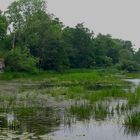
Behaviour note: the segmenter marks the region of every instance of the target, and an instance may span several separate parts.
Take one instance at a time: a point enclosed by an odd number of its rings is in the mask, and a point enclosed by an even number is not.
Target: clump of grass
[[[88,94],[84,95],[86,96],[84,97],[92,103],[94,103],[98,101],[102,101],[110,97],[117,98],[122,98],[126,97],[126,95],[124,91],[123,91],[119,88],[114,87],[110,89],[105,89],[98,91],[92,92]]]
[[[128,115],[125,121],[125,125],[133,126],[136,127],[140,127],[140,112],[137,112],[131,115]]]
[[[93,107],[90,105],[78,105],[74,106],[71,106],[70,111],[71,114],[76,116],[77,118],[81,120],[86,119],[90,119],[91,114],[92,116],[93,111]]]
[[[103,103],[100,103],[95,106],[94,114],[95,120],[104,120],[106,118],[109,111],[108,107],[107,106],[102,104]]]
[[[127,100],[128,98],[128,107],[131,108],[131,107],[139,105],[140,101],[140,86],[138,86],[135,92],[135,93],[132,94],[132,93],[128,95]]]
[[[70,109],[70,113],[78,118],[78,119],[83,120],[83,119],[86,120],[84,119],[89,120],[90,118],[94,118],[96,120],[104,120],[107,116],[107,115],[109,112],[109,107],[106,105],[102,103],[99,103],[95,105],[86,104],[71,106]]]

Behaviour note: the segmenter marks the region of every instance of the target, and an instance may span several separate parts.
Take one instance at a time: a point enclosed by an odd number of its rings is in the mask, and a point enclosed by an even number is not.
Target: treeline
[[[71,68],[89,68],[106,67],[113,66],[121,70],[126,70],[130,72],[139,70],[140,58],[140,50],[136,52],[133,50],[133,46],[131,41],[126,41],[119,39],[113,39],[110,35],[106,35],[98,34],[96,37],[93,32],[86,28],[83,23],[78,24],[74,27],[68,27],[64,26],[62,22],[57,18],[53,15],[46,12],[46,4],[44,0],[19,0],[12,3],[5,12],[0,12],[0,58],[4,58],[6,66],[5,70],[9,71],[28,72],[36,72],[37,69],[62,71]]]

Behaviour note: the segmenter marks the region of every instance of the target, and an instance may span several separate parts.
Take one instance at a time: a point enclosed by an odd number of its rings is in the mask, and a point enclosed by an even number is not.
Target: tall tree
[[[14,1],[8,8],[8,9],[5,13],[8,19],[10,27],[12,27],[12,28],[14,31],[22,27],[30,17],[31,16],[35,13],[36,13],[40,11],[45,11],[46,9],[46,4],[45,0],[17,0],[19,1]]]
[[[57,18],[54,18],[43,11],[38,11],[40,12],[35,13],[27,20],[25,25],[22,29],[22,31],[20,30],[18,30],[18,36],[16,40],[17,41],[17,45],[23,45],[27,46],[30,50],[30,52],[33,56],[38,57],[40,61],[39,66],[44,69],[52,69],[61,70],[66,67],[68,66],[68,61],[65,49],[62,44],[63,44],[62,37],[61,39],[62,29],[62,25]]]
[[[74,68],[80,67],[85,68],[92,67],[94,63],[94,54],[93,50],[92,45],[93,32],[90,32],[90,30],[88,28],[84,27],[83,23],[79,23],[81,24],[77,24],[75,28],[66,27],[63,31],[63,37],[68,53],[71,67]]]

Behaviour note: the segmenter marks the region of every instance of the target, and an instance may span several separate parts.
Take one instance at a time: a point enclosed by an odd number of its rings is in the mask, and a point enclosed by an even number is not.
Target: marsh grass
[[[140,73],[138,72],[134,72],[136,73],[125,73],[126,78],[133,78],[131,79],[135,78],[133,79],[137,78],[136,79],[139,78],[140,78]]]
[[[131,115],[128,115],[125,121],[125,125],[133,126],[136,127],[140,127],[140,112],[137,112]]]
[[[94,114],[95,120],[102,120],[106,119],[108,114],[109,114],[109,107],[104,105],[100,103],[101,104],[96,105],[95,108]]]
[[[73,104],[70,108],[70,113],[80,120],[90,120],[90,118],[97,120],[97,121],[106,119],[108,114],[109,114],[109,107],[102,103],[99,103],[95,105],[90,104],[74,105]]]
[[[140,102],[140,86],[138,86],[135,91],[135,93],[128,94],[127,98],[128,100],[128,107],[131,108],[135,106],[138,106]]]
[[[138,112],[138,109],[136,109],[137,111],[130,113],[132,114],[127,115],[126,119],[124,121],[125,126],[128,134],[129,133],[130,133],[134,135],[138,135],[140,132],[140,112]],[[130,110],[133,110],[134,107],[138,108],[140,103],[140,86],[138,86],[135,93],[129,95],[128,100],[127,108]]]
[[[85,98],[91,102],[92,103],[96,102],[97,101],[101,101],[106,99],[110,97],[115,98],[122,98],[126,97],[126,96],[122,90],[118,88],[115,87],[110,89],[105,89],[98,91],[92,92],[88,94],[86,94]]]
[[[36,74],[16,73],[8,73],[0,74],[0,79],[7,84],[0,86],[1,91],[0,92],[0,112],[8,112],[9,110],[13,110],[17,116],[35,116],[38,109],[42,107],[46,108],[49,99],[48,96],[55,98],[59,102],[64,100],[68,101],[70,99],[77,101],[85,100],[89,103],[71,105],[69,112],[74,116],[80,120],[89,120],[91,117],[98,121],[99,120],[105,120],[109,114],[114,114],[115,110],[119,114],[126,111],[130,110],[134,107],[138,106],[140,102],[140,86],[136,90],[134,94],[129,91],[123,90],[123,87],[128,86],[129,83],[123,81],[122,78],[125,78],[125,76],[122,76],[121,73],[104,70],[71,70],[63,73],[49,72],[41,72]],[[108,105],[101,104],[102,102],[111,100],[112,99],[124,99],[128,101],[127,104],[118,104],[115,109],[110,110]],[[140,123],[140,114],[135,114],[128,117],[124,124],[135,124],[135,122]],[[67,118],[67,123],[71,124],[71,117]],[[10,86],[8,86],[12,83],[15,83]]]
[[[13,110],[17,117],[18,115],[19,117],[22,116],[22,117],[25,116],[32,116],[36,115],[36,113],[38,109],[36,108],[31,107],[29,108],[25,108],[21,107],[23,108],[14,108],[14,110]]]
[[[48,72],[40,72],[39,74],[13,73],[8,73],[0,74],[0,79],[6,79],[8,80],[13,78],[19,80],[16,82],[27,81],[29,78],[33,83],[38,80],[38,83],[40,80],[40,85],[30,85],[22,86],[22,88],[20,88],[20,92],[23,92],[27,90],[31,90],[35,89],[38,90],[43,89],[41,90],[46,89],[46,94],[50,94],[54,97],[62,96],[67,99],[69,98],[72,99],[87,99],[91,101],[92,102],[102,99],[106,98],[108,96],[120,96],[119,92],[121,92],[114,86],[123,82],[115,75],[109,70],[88,70],[82,69],[84,70],[79,69],[81,70],[70,70],[63,73],[58,73],[50,71]]]
[[[94,81],[96,82],[101,80],[106,81],[106,80],[111,82],[112,81],[117,82],[115,81],[120,81],[117,75],[114,75],[114,71],[110,69],[106,69],[102,70],[101,69],[97,70],[83,69],[76,69],[72,70],[69,70],[62,73],[58,73],[53,71],[49,71],[45,72],[41,71],[40,72],[35,74],[23,73],[8,72],[2,73],[0,75],[0,80],[13,80],[17,79],[21,80],[21,79],[37,81],[41,81],[50,79],[54,78],[59,80],[59,82],[62,81],[77,81],[82,82],[82,81],[86,82],[90,81]],[[120,72],[115,72],[115,74],[118,73]]]
[[[70,113],[74,115],[79,119],[81,120],[86,119],[90,119],[90,118],[93,113],[93,107],[90,105],[79,105],[81,106],[76,105],[75,106],[71,106],[70,109]]]

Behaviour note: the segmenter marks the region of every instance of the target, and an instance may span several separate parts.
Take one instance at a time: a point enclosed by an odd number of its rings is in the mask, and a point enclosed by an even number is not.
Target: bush
[[[35,73],[37,71],[37,67],[36,67],[38,60],[31,55],[29,51],[30,50],[26,48],[22,48],[19,47],[15,48],[8,52],[5,57],[5,63],[6,67],[5,69],[6,71],[19,72],[26,72]]]

